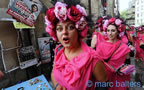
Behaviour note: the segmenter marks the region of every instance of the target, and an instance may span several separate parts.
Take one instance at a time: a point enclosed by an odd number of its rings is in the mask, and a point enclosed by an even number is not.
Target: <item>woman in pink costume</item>
[[[55,7],[50,8],[47,10],[46,23],[47,24],[46,31],[52,36],[54,40],[59,41],[61,44],[56,47],[55,52],[55,58],[52,71],[51,78],[53,84],[56,90],[81,90],[92,89],[94,90],[95,85],[91,83],[94,79],[100,82],[104,82],[108,80],[107,79],[105,69],[103,62],[99,57],[95,55],[95,51],[94,51],[83,42],[82,39],[86,36],[88,29],[87,23],[85,18],[87,15],[85,10],[82,6],[78,5],[74,6],[69,6],[65,3],[57,2],[55,6]],[[63,46],[63,48],[59,50],[58,50],[61,45]],[[96,88],[96,90],[100,90],[97,87]],[[103,90],[108,90],[105,88],[103,88]]]
[[[112,66],[116,69],[117,69],[128,60],[129,62],[129,54],[130,50],[126,44],[121,40],[121,37],[124,35],[125,25],[124,25],[122,20],[118,18],[113,18],[109,19],[107,23],[104,23],[105,25],[104,29],[106,32],[109,39],[110,40],[104,41],[106,42],[101,42],[98,46],[96,50],[96,54],[97,54],[106,62],[106,60],[108,64]],[[121,76],[117,74],[114,70],[109,68],[106,63],[106,69],[108,78],[108,81],[113,83],[113,85],[107,90],[127,90],[127,86],[128,87],[126,83],[124,83],[125,81],[128,82],[130,81],[130,77],[129,75],[125,75]],[[108,62],[107,59],[109,58],[110,58]],[[110,59],[111,54],[112,56]]]
[[[99,17],[96,23],[98,28],[98,31],[95,31],[92,36],[91,47],[92,48],[96,49],[97,45],[101,42],[106,41],[104,40],[108,40],[108,39],[104,32],[103,27],[104,21],[105,21],[109,18],[105,16],[103,17]]]
[[[130,55],[132,58],[134,56],[134,52],[135,48],[134,46],[135,46],[133,37],[135,34],[135,30],[134,32],[135,27],[134,26],[130,26],[126,25],[126,27],[125,36],[127,40],[124,40],[122,37],[122,42],[123,40],[125,44],[126,43],[130,49],[131,50]]]
[[[127,24],[126,29],[126,31],[128,39],[132,44],[134,47],[133,41],[134,43],[133,38],[133,37],[135,33],[134,29],[136,28],[133,26],[128,26]]]
[[[143,26],[139,26],[137,29],[137,37],[134,38],[136,45],[136,58],[135,62],[137,67],[136,66],[136,70],[135,81],[140,82],[141,82],[141,85],[144,86],[144,27]]]
[[[138,30],[137,34],[136,43],[136,58],[141,60],[144,61],[144,27],[142,26],[141,26],[136,30]]]
[[[135,30],[134,32],[135,27],[133,26],[127,26],[126,30],[127,28],[127,32],[130,36],[130,34],[134,34]]]

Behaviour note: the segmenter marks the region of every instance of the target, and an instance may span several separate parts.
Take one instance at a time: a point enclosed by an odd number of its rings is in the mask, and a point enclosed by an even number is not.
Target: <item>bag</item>
[[[136,68],[135,70],[135,65],[126,64],[122,64],[118,69],[115,68],[111,65],[107,63],[105,63],[112,71],[117,73],[117,74],[121,76],[124,75],[129,75],[134,72],[135,72]]]
[[[135,65],[125,64],[123,64],[123,65],[119,67],[116,71],[118,75],[129,75],[134,72],[135,72],[136,68],[135,70]]]

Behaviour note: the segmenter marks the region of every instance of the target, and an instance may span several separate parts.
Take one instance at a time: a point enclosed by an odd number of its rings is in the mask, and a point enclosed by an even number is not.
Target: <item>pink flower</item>
[[[75,6],[71,6],[68,10],[68,14],[67,12],[68,17],[71,21],[75,22],[79,21],[82,15],[82,14]]]
[[[119,37],[122,38],[120,37],[124,36],[124,32],[120,32]]]
[[[116,19],[117,18],[111,18],[110,20],[109,18],[109,23],[110,23],[114,24]]]
[[[61,21],[65,21],[67,18],[67,8],[66,7],[67,5],[63,3],[59,2],[57,2],[55,6],[55,7],[54,11],[57,18]]]
[[[85,9],[85,8],[79,5],[76,5],[76,8],[81,12],[83,16],[87,16]]]
[[[115,22],[115,23],[118,27],[122,22],[120,19],[116,19]]]
[[[50,33],[49,34],[53,39],[53,40],[57,41],[56,33],[55,32],[52,28],[52,26],[47,26],[46,28],[46,32]]]
[[[54,11],[54,7],[50,8],[49,8],[46,13],[47,17],[48,20],[53,23],[56,21],[56,17]]]
[[[76,23],[76,28],[79,30],[83,30],[87,24],[87,23],[84,17],[80,17],[82,18],[77,22]]]
[[[125,30],[125,26],[126,25],[122,24],[118,27],[118,29],[120,32],[124,32]]]
[[[98,26],[99,28],[102,24],[103,23],[98,23],[97,27]]]
[[[86,26],[84,30],[80,32],[81,38],[84,38],[87,34],[88,30],[88,26]]]
[[[54,24],[53,26],[49,20],[48,20],[46,16],[45,17],[45,24],[47,25],[46,28],[46,32],[50,33],[49,34],[53,39],[53,40],[57,41],[56,35],[54,29],[53,31],[54,27]]]
[[[103,25],[103,29],[106,33],[106,30],[109,24],[109,20],[105,20],[104,24]]]
[[[139,28],[138,26],[138,31],[142,31],[143,29],[141,25]]]
[[[47,26],[51,25],[51,23],[48,19],[46,15],[45,18],[45,23]]]
[[[107,36],[107,32],[104,31],[104,35]]]
[[[96,23],[102,23],[103,18],[101,16],[97,21]]]

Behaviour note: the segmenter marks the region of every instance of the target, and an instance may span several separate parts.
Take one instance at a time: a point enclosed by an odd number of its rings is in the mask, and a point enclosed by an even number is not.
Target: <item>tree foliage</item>
[[[120,17],[122,17],[125,21],[128,17],[128,12],[129,11],[125,10],[121,12]]]

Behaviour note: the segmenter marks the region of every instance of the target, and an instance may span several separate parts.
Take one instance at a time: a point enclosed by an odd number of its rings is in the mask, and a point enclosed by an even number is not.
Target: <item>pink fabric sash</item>
[[[105,42],[100,43],[98,46],[97,51],[96,49],[96,54],[97,54],[104,60],[108,59],[112,54],[115,49],[117,48],[120,43],[123,43],[121,45],[116,51],[111,58],[108,63],[112,65],[116,68],[117,68],[124,63],[126,55],[130,52],[130,50],[126,44],[125,44],[120,40],[115,43]]]

